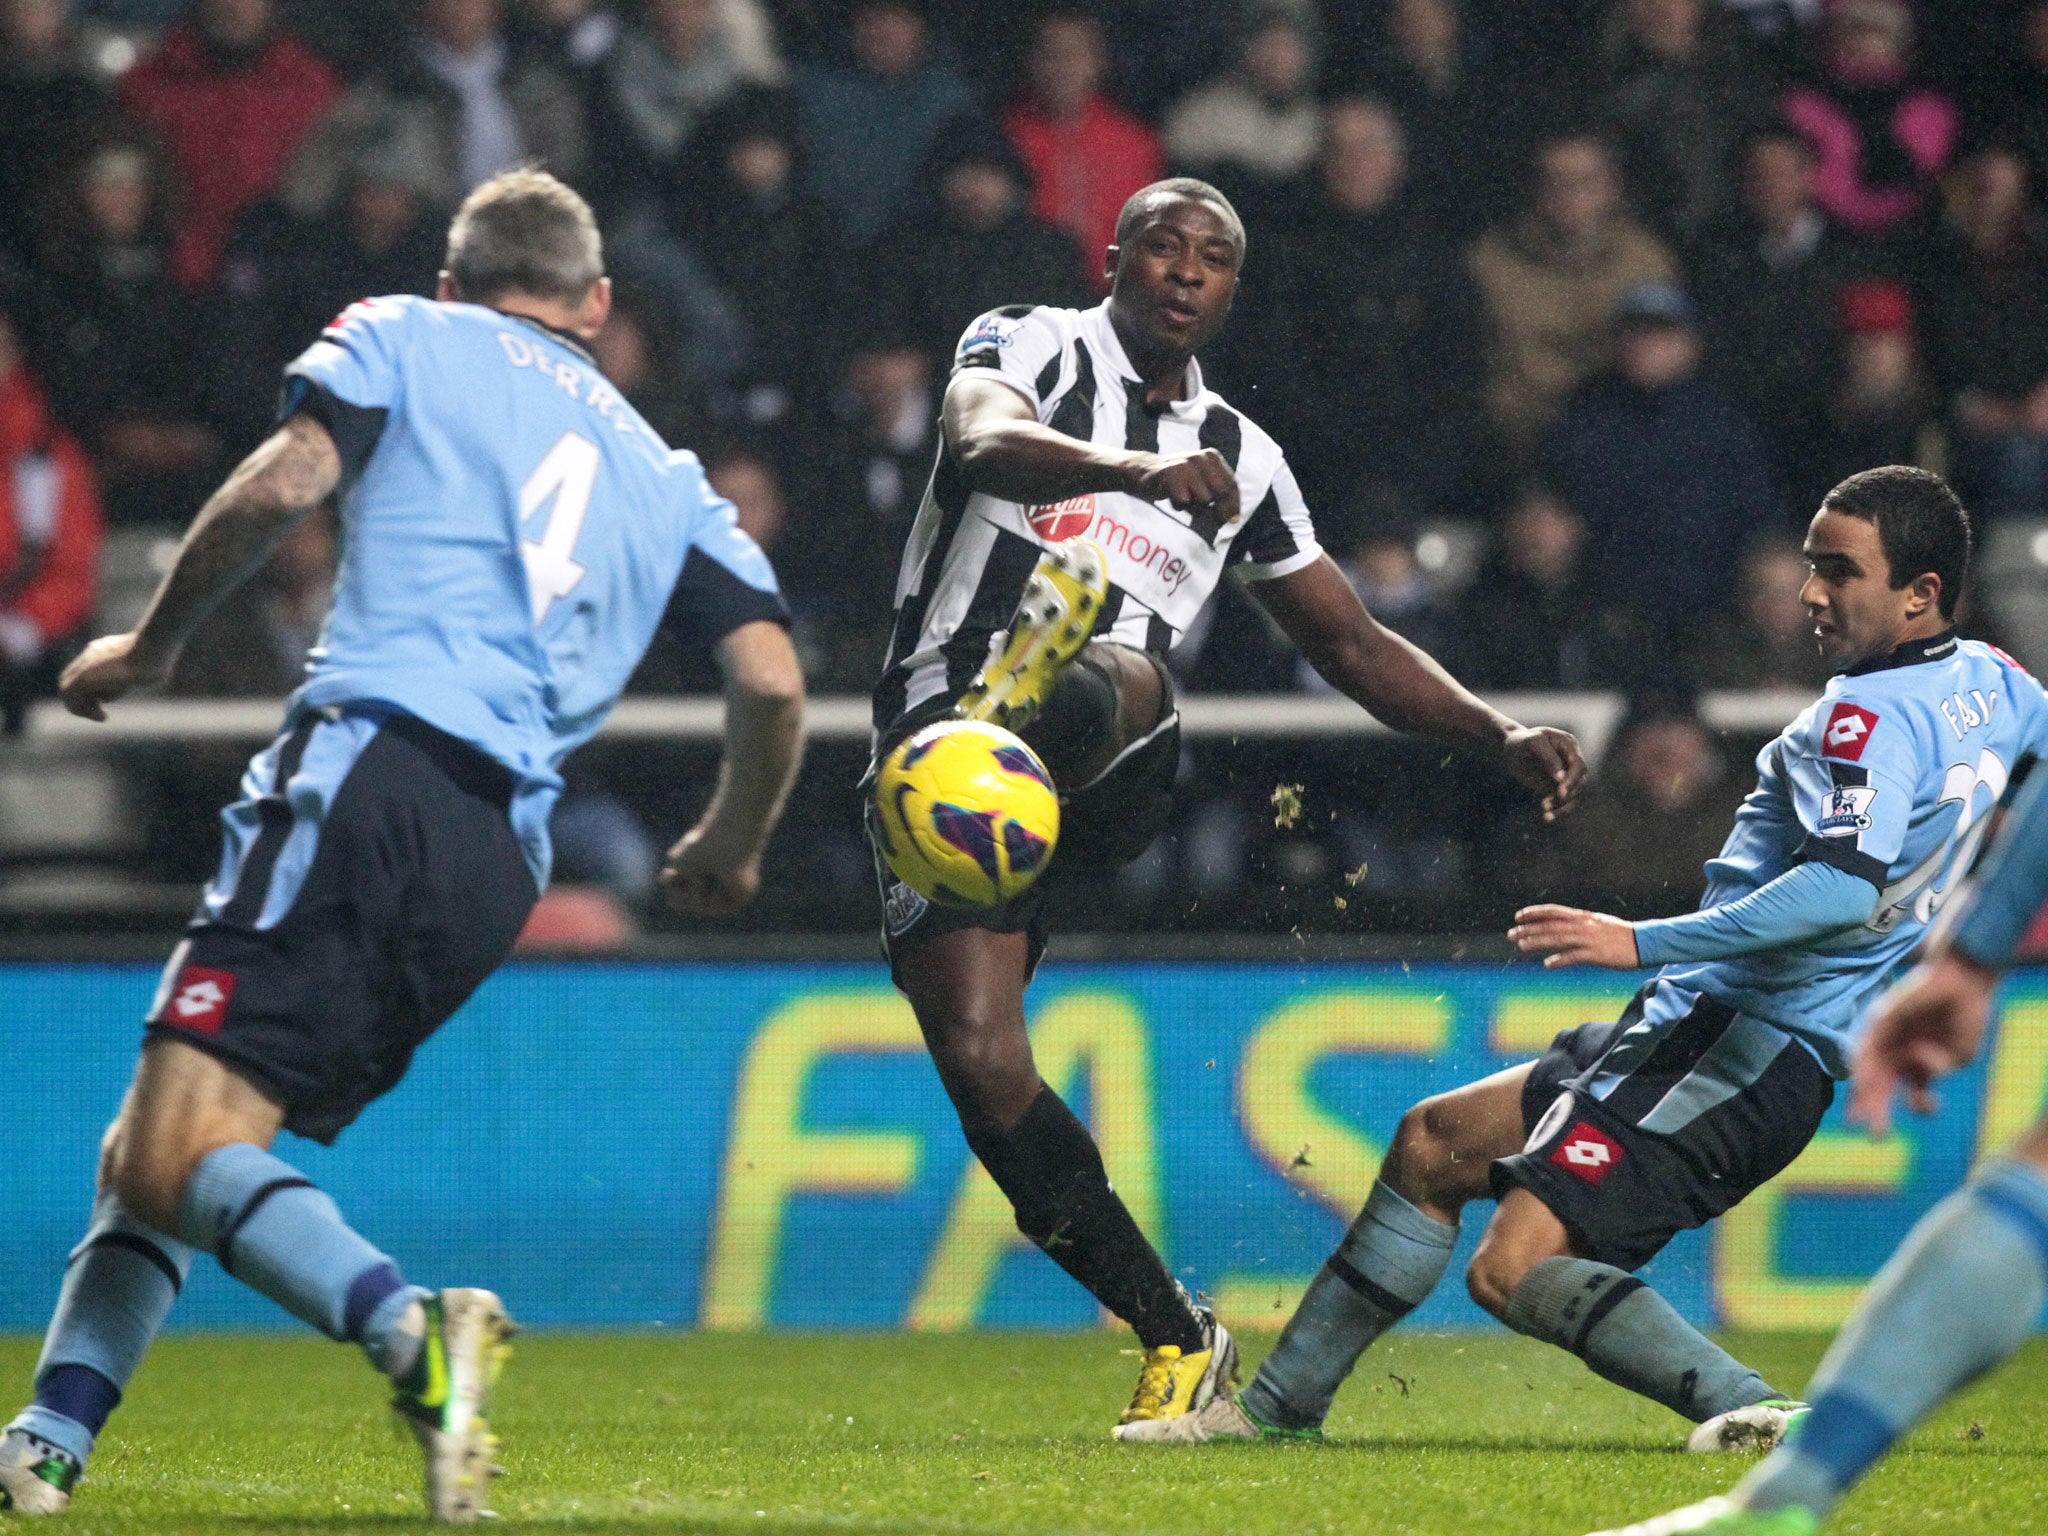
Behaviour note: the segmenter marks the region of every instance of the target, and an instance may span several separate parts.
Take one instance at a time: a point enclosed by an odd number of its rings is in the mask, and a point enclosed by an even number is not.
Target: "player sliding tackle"
[[[1878,1276],[1809,1384],[1813,1406],[1795,1433],[1725,1497],[1710,1500],[1607,1536],[1812,1536],[1845,1492],[1942,1401],[2004,1361],[2032,1336],[2048,1292],[2048,1116],[2042,1117],[2007,1151],[1921,1220]],[[1931,1082],[1973,1061],[1982,1045],[1995,988],[2034,916],[2048,903],[2048,774],[2036,773],[2020,796],[1972,891],[1945,912],[1919,966],[1880,1000],[1856,1049],[1851,1116],[1880,1135],[1888,1133],[1893,1096],[1903,1086],[1916,1110],[1932,1110]]]
[[[100,1431],[173,1305],[196,1251],[330,1337],[357,1343],[395,1386],[397,1406],[423,1447],[431,1513],[459,1521],[482,1514],[495,1445],[483,1414],[510,1321],[490,1290],[420,1288],[344,1220],[334,1201],[268,1150],[281,1127],[327,1143],[402,1077],[412,1055],[507,955],[549,874],[548,822],[566,756],[597,730],[664,617],[691,642],[715,646],[727,683],[726,764],[709,810],[671,853],[663,878],[679,906],[728,913],[748,901],[800,751],[802,687],[772,571],[688,453],[672,452],[602,378],[583,345],[601,329],[611,301],[596,226],[582,198],[550,176],[520,170],[483,184],[455,216],[437,303],[401,296],[352,305],[288,370],[283,422],[203,508],[137,631],[94,641],[61,680],[67,707],[94,720],[132,688],[161,683],[196,624],[338,486],[346,541],[332,612],[277,744],[255,759],[225,820],[224,860],[164,977],[130,1093],[105,1138],[93,1217],[65,1275],[27,1408],[0,1436],[0,1508],[41,1515],[64,1510]]]
[[[1163,656],[1233,568],[1327,679],[1389,725],[1488,755],[1544,799],[1546,817],[1564,813],[1580,789],[1584,768],[1569,734],[1519,726],[1466,692],[1427,656],[1374,621],[1319,545],[1292,476],[1272,439],[1206,387],[1194,355],[1218,332],[1232,303],[1245,250],[1243,226],[1225,198],[1205,183],[1176,179],[1140,190],[1123,209],[1106,265],[1111,298],[1090,312],[1019,306],[986,314],[964,336],[944,402],[942,451],[905,553],[889,665],[874,694],[878,761],[926,724],[963,715],[1017,728],[1049,769],[1063,802],[1059,847],[1045,879],[1008,905],[977,909],[938,906],[894,878],[877,848],[887,952],[974,1151],[1014,1206],[1020,1229],[1140,1337],[1146,1358],[1122,1427],[1170,1421],[1207,1401],[1234,1373],[1229,1334],[1178,1285],[1112,1188],[1090,1132],[1036,1071],[1022,1006],[1064,875],[1134,859],[1164,827],[1179,759],[1177,714]]]
[[[2013,762],[2048,745],[2048,703],[2035,681],[1986,645],[1958,640],[1949,622],[1966,576],[1971,531],[1964,510],[1938,476],[1895,466],[1855,475],[1830,491],[1808,532],[1806,600],[1822,652],[1840,669],[1822,697],[1757,757],[1759,778],[1715,861],[1698,912],[1646,923],[1554,905],[1523,909],[1509,936],[1548,966],[1661,967],[1617,1021],[1564,1031],[1543,1058],[1417,1105],[1405,1116],[1363,1209],[1247,1389],[1177,1423],[1130,1428],[1125,1439],[1316,1438],[1338,1389],[1365,1347],[1426,1298],[1446,1270],[1466,1203],[1499,1200],[1465,1278],[1475,1301],[1515,1330],[1574,1352],[1598,1373],[1701,1424],[1689,1444],[1707,1451],[1771,1444],[1804,1409],[1702,1335],[1632,1273],[1677,1234],[1722,1214],[1785,1167],[1812,1138],[1846,1070],[1856,1017],[1909,951],[1972,854]]]

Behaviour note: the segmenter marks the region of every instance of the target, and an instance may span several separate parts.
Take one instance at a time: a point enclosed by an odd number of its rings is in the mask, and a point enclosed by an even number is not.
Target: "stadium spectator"
[[[1936,375],[1943,396],[1954,401],[1959,486],[1979,512],[2037,515],[2048,509],[2048,231],[2028,194],[2026,165],[2009,150],[1990,148],[1971,157],[1961,169],[1955,203],[1940,241],[1930,301]]]
[[[1462,233],[1508,217],[1513,199],[1513,170],[1503,148],[1514,136],[1517,103],[1539,87],[1531,76],[1508,77],[1491,68],[1489,50],[1466,22],[1458,0],[1390,0],[1374,46],[1348,65],[1333,63],[1330,79],[1359,82],[1392,105],[1408,134],[1415,189]],[[1376,36],[1363,22],[1347,28],[1331,17],[1333,48],[1347,39]]]
[[[532,0],[520,14],[528,35],[572,75],[586,81],[608,57],[624,32],[624,23],[617,9],[603,0]]]
[[[2019,8],[2012,20],[2002,78],[1996,79],[1995,94],[1979,107],[1980,134],[2011,143],[2025,159],[2036,188],[2048,187],[2048,0],[2032,0]]]
[[[1790,479],[1796,508],[1817,508],[1828,489],[1852,473],[1885,464],[1912,464],[1939,472],[1947,467],[1946,445],[1939,430],[1922,367],[1911,295],[1900,283],[1886,278],[1868,278],[1847,285],[1838,302],[1843,346],[1838,376],[1830,392],[1823,433],[1810,452],[1800,458]]]
[[[928,355],[915,339],[877,334],[862,340],[847,364],[826,430],[816,435],[806,477],[804,538],[785,540],[775,564],[792,601],[816,617],[816,634],[825,651],[818,659],[817,687],[860,690],[872,679],[876,658],[885,653],[900,556],[937,452],[938,391]]]
[[[271,0],[197,0],[188,18],[167,31],[157,49],[122,80],[121,99],[127,110],[159,136],[169,152],[177,184],[177,219],[171,253],[172,274],[186,289],[201,289],[213,281],[237,216],[275,190],[292,157],[339,96],[340,85],[330,68],[274,24]]]
[[[1633,920],[1691,910],[1704,887],[1703,864],[1719,852],[1731,819],[1749,786],[1729,770],[1708,731],[1688,706],[1675,699],[1649,699],[1634,706],[1591,785],[1584,807],[1552,836],[1530,838],[1508,862],[1510,885],[1521,900],[1560,900],[1589,903]]]
[[[1546,471],[1589,524],[1593,579],[1603,595],[1636,610],[1666,641],[1721,606],[1732,589],[1739,551],[1751,537],[1778,529],[1785,515],[1764,445],[1753,427],[1718,389],[1698,376],[1700,348],[1692,302],[1677,284],[1656,281],[1629,289],[1616,312],[1615,368],[1586,385],[1543,447]]]
[[[74,166],[65,195],[55,203],[42,258],[51,275],[41,321],[46,382],[57,412],[91,449],[104,487],[106,515],[120,523],[185,520],[217,476],[222,446],[207,408],[210,382],[202,324],[171,275],[167,188],[161,167],[143,142],[111,141]]]
[[[187,697],[283,698],[305,681],[307,657],[319,636],[332,600],[339,526],[331,508],[322,508],[299,523],[248,585],[230,596],[200,627],[186,645],[166,690]]]
[[[834,217],[805,187],[796,116],[786,95],[748,90],[705,127],[706,153],[714,162],[709,193],[696,219],[696,244],[710,279],[718,285],[749,337],[742,406],[746,419],[759,428],[779,423],[800,402],[822,396],[834,376],[842,343],[824,317],[831,316],[844,265],[834,258],[845,240]]]
[[[615,288],[612,308],[604,328],[590,344],[590,353],[605,376],[670,447],[695,449],[708,429],[709,414],[704,402],[692,392],[679,366],[679,353],[663,307],[641,289],[624,282]]]
[[[1788,537],[1772,536],[1753,542],[1743,554],[1737,607],[1713,617],[1695,642],[1690,661],[1690,676],[1703,687],[1734,689],[1796,689],[1818,693],[1832,674],[1832,666],[1820,655],[1811,617],[1801,596],[1810,571],[1800,545]]]
[[[385,62],[349,93],[307,142],[292,168],[293,202],[329,207],[347,181],[347,167],[367,143],[391,132],[393,118],[412,119],[431,145],[435,184],[450,202],[500,170],[530,160],[573,182],[586,170],[588,129],[583,100],[571,76],[541,49],[516,47],[503,28],[501,0],[424,0],[417,29],[397,40]]]
[[[1630,178],[1646,212],[1667,236],[1687,244],[1728,211],[1728,167],[1745,133],[1765,120],[1772,109],[1767,79],[1739,23],[1704,0],[1618,0],[1608,18],[1600,59],[1599,109],[1621,141]]]
[[[1814,194],[1814,159],[1806,140],[1785,127],[1768,127],[1751,136],[1741,154],[1740,211],[1706,238],[1694,261],[1694,283],[1702,308],[1710,372],[1766,434],[1782,473],[1790,475],[1821,432],[1836,350],[1836,295],[1859,266],[1853,240],[1820,209]]]
[[[1378,509],[1383,515],[1368,523],[1343,552],[1337,564],[1370,613],[1383,624],[1425,650],[1456,675],[1467,671],[1464,656],[1465,630],[1453,609],[1438,596],[1417,559],[1414,528],[1398,515],[1384,515],[1399,505],[1398,498],[1380,496]],[[1305,692],[1327,694],[1335,691],[1306,659],[1296,658],[1295,686]]]
[[[750,77],[738,51],[721,26],[715,0],[645,0],[640,21],[628,27],[598,68],[599,121],[605,128],[604,165],[593,167],[612,190],[609,201],[631,203],[647,197],[663,203],[672,218],[682,209],[702,172],[696,137],[709,115],[734,97],[744,84],[768,82]]]
[[[1893,232],[1929,205],[1936,181],[1956,151],[1960,119],[1952,102],[1917,79],[1912,67],[1913,20],[1905,0],[1839,0],[1826,16],[1822,69],[1811,81],[1794,87],[1784,97],[1783,114],[1811,143],[1817,160],[1816,196],[1828,213],[1851,231],[1868,237]]]
[[[0,312],[0,733],[18,733],[31,699],[53,692],[59,669],[90,616],[96,592],[101,513],[97,479],[81,447],[49,412],[41,387],[31,375],[10,317]]]
[[[920,176],[941,130],[974,105],[969,87],[948,68],[933,60],[925,11],[913,0],[860,0],[852,9],[850,28],[852,59],[849,64],[812,64],[798,70],[794,81],[805,147],[804,171],[811,194],[838,219],[855,245],[870,246],[894,221],[919,209]]]
[[[1587,530],[1583,519],[1552,487],[1534,481],[1518,490],[1487,563],[1460,605],[1469,656],[1467,679],[1475,687],[1508,690],[1584,689],[1602,686],[1613,674],[1614,649],[1605,647],[1596,607],[1596,594],[1587,565]]]
[[[936,191],[937,217],[900,224],[877,248],[868,287],[889,331],[915,339],[930,357],[934,378],[945,374],[962,335],[976,316],[1003,305],[1022,303],[1088,307],[1091,293],[1078,244],[1066,230],[1038,218],[1029,212],[1030,177],[1012,145],[995,126],[977,117],[948,130],[935,151],[930,172]]]
[[[1069,230],[1080,243],[1091,281],[1106,293],[1102,256],[1113,242],[1118,213],[1132,193],[1163,176],[1164,151],[1152,129],[1111,102],[1103,92],[1109,65],[1100,23],[1084,12],[1055,9],[1038,20],[1027,61],[1028,91],[1010,110],[1005,124],[1035,179],[1035,213]]]
[[[1469,259],[1489,323],[1486,404],[1495,431],[1510,452],[1520,457],[1532,452],[1580,383],[1600,372],[1611,359],[1614,308],[1624,293],[1639,284],[1675,280],[1679,269],[1670,251],[1631,217],[1623,205],[1621,180],[1608,143],[1591,133],[1567,132],[1541,140],[1532,157],[1533,187],[1527,212],[1512,224],[1490,231],[1473,244]]]
[[[1316,46],[1298,10],[1272,4],[1249,13],[1229,70],[1186,95],[1169,110],[1164,123],[1164,142],[1175,168],[1210,181],[1253,210],[1275,187],[1307,169],[1316,157],[1321,136],[1321,112],[1315,96]]]
[[[1448,502],[1465,478],[1479,416],[1482,350],[1478,299],[1470,277],[1436,219],[1407,190],[1404,135],[1389,108],[1376,99],[1351,97],[1328,104],[1314,195],[1264,252],[1253,253],[1269,275],[1247,305],[1244,328],[1229,352],[1238,372],[1256,384],[1312,505],[1333,506],[1362,477],[1399,486],[1428,503]]]
[[[67,22],[65,0],[0,0],[0,249],[23,265],[33,260],[35,219],[48,192],[48,168],[73,162],[86,144],[103,131],[109,101],[86,63],[76,35]]]

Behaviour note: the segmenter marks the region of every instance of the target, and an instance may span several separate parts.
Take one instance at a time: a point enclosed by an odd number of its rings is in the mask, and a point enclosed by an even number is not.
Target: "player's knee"
[[[1027,1043],[1009,1038],[1011,1032],[988,1020],[968,1020],[933,1050],[934,1058],[947,1085],[964,1113],[1005,1122],[1015,1118],[1011,1111],[1035,1094],[1038,1079]]]
[[[179,1226],[179,1210],[196,1161],[181,1148],[149,1142],[136,1136],[113,1134],[102,1157],[102,1182],[113,1190],[123,1206],[134,1218],[165,1233],[177,1234]]]
[[[1384,1170],[1405,1197],[1436,1203],[1456,1196],[1451,1175],[1458,1163],[1459,1149],[1445,1101],[1440,1097],[1427,1099],[1411,1108],[1401,1119]]]
[[[1510,1297],[1526,1275],[1530,1265],[1519,1256],[1508,1253],[1496,1245],[1483,1245],[1466,1270],[1467,1290],[1473,1301],[1495,1318],[1505,1318]]]

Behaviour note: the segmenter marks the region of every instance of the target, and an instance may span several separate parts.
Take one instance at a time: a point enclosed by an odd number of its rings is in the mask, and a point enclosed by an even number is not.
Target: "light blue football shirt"
[[[666,615],[694,641],[714,641],[743,621],[785,618],[773,570],[689,451],[671,450],[608,382],[578,343],[537,322],[474,305],[393,296],[353,304],[287,371],[286,414],[305,409],[326,423],[343,454],[342,539],[333,609],[287,715],[305,708],[380,705],[404,711],[478,748],[519,778],[513,819],[538,883],[545,885],[550,856],[546,828],[565,758],[599,729]]]
[[[1844,1076],[1856,1026],[1867,1005],[1895,974],[1964,875],[2021,758],[2040,755],[2048,741],[2048,697],[2036,680],[1996,648],[1949,633],[1907,646],[1830,681],[1822,697],[1757,756],[1758,785],[1746,799],[1720,854],[1708,863],[1702,910],[1737,900],[1804,861],[1820,860],[1871,883],[1880,894],[1869,922],[1802,945],[1722,960],[1665,966],[1646,1000],[1645,1020],[1652,1025],[1682,1015],[1700,993],[1797,1036],[1836,1076]]]

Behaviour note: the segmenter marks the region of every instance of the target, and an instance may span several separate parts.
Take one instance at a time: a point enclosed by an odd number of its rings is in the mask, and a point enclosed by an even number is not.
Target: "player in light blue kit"
[[[510,1322],[489,1290],[422,1290],[344,1221],[332,1200],[268,1150],[280,1127],[328,1142],[403,1075],[413,1053],[507,955],[549,873],[548,819],[566,756],[599,728],[660,623],[716,650],[727,680],[726,767],[701,821],[672,851],[663,880],[686,909],[730,912],[748,900],[799,754],[802,687],[772,571],[688,453],[670,450],[602,377],[583,345],[602,328],[611,301],[596,226],[582,198],[550,176],[517,170],[478,187],[453,220],[438,301],[387,297],[352,305],[289,370],[281,424],[203,508],[137,630],[95,641],[63,677],[66,705],[93,719],[130,689],[162,682],[191,631],[317,504],[339,489],[344,537],[333,610],[275,744],[254,760],[225,819],[224,857],[153,1004],[135,1082],[104,1141],[92,1222],[72,1255],[35,1377],[35,1400],[0,1436],[0,1507],[34,1515],[64,1510],[98,1434],[175,1300],[196,1250],[331,1337],[356,1342],[397,1387],[397,1405],[426,1452],[428,1504],[436,1518],[469,1521],[483,1512],[494,1446],[483,1412]]]
[[[1337,1390],[1366,1346],[1427,1296],[1448,1266],[1464,1204],[1492,1196],[1500,1201],[1466,1276],[1473,1299],[1516,1330],[1567,1348],[1599,1373],[1696,1421],[1692,1449],[1769,1445],[1805,1410],[1695,1330],[1633,1273],[1677,1233],[1720,1216],[1787,1165],[1810,1141],[1848,1068],[1856,1018],[1912,948],[1969,861],[2016,763],[2048,742],[2048,700],[2033,679],[1986,645],[1958,639],[1949,622],[1968,569],[1970,530],[1965,512],[1939,476],[1897,466],[1854,475],[1828,494],[1807,535],[1807,601],[1822,651],[1841,669],[1821,698],[1758,756],[1759,783],[1738,813],[1696,913],[1644,923],[1552,905],[1523,909],[1510,938],[1554,965],[1661,968],[1618,1021],[1566,1030],[1542,1059],[1422,1103],[1405,1116],[1365,1206],[1248,1388],[1141,1439],[1316,1438]]]
[[[1875,1280],[1808,1386],[1814,1403],[1796,1431],[1731,1492],[1606,1536],[1813,1536],[1845,1492],[1942,1401],[2004,1361],[2032,1336],[2048,1293],[2048,1116],[2041,1117],[2002,1157],[1986,1161],[1964,1188],[1940,1203],[1919,1222]],[[2023,935],[2048,899],[2048,774],[2037,769],[2018,796],[1980,871],[1940,917],[1919,963],[1874,1009],[1856,1049],[1851,1117],[1886,1135],[1895,1094],[1903,1085],[1915,1107],[1927,1111],[1932,1081],[1973,1061],[1981,1049],[1999,976],[2013,964]]]

